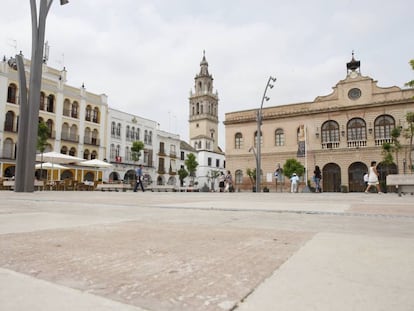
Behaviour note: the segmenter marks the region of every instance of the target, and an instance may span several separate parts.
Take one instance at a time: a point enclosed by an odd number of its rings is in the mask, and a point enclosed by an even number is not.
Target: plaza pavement
[[[399,197],[395,194],[327,193],[214,193],[52,192],[16,193],[9,191],[0,191],[0,310],[10,311],[95,310],[145,311],[179,310],[235,310],[240,311],[265,310],[345,310],[414,310],[414,195]]]

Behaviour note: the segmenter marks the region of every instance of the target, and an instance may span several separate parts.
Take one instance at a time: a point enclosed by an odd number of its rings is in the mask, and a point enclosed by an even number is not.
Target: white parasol
[[[83,162],[78,162],[79,165],[83,166],[94,167],[98,172],[98,169],[101,169],[113,167],[113,165],[107,162],[97,159],[91,159],[93,160],[81,161]],[[96,179],[98,179],[98,174],[96,174]]]
[[[42,154],[36,154],[36,160],[39,161],[45,161],[53,163],[72,163],[81,161],[84,159],[76,157],[56,152],[52,151],[51,152],[47,152]]]
[[[35,169],[67,169],[67,167],[59,164],[55,164],[50,162],[45,162],[43,163],[39,163],[35,165]]]

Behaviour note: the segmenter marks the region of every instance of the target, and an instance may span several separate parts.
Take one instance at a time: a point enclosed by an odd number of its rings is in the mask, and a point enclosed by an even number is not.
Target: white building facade
[[[104,177],[104,181],[114,182],[119,181],[134,183],[136,179],[135,170],[139,164],[143,164],[144,178],[146,186],[159,185],[167,185],[178,186],[179,182],[177,172],[180,167],[178,160],[180,153],[180,136],[158,129],[159,125],[156,121],[146,119],[136,115],[109,108],[108,113],[108,131],[107,136],[108,146],[106,158],[114,167],[105,171]],[[132,146],[135,141],[140,141],[144,143],[144,148],[141,153],[139,161],[134,162],[131,156],[131,150]]]
[[[108,104],[106,95],[89,93],[84,86],[77,88],[67,84],[67,72],[65,68],[61,70],[55,69],[44,64],[43,69],[40,102],[39,120],[44,121],[49,129],[49,135],[48,144],[45,151],[54,151],[79,157],[86,160],[93,159],[104,159],[106,152],[106,124]],[[4,125],[0,127],[0,177],[14,177],[18,139],[18,123],[20,111],[19,102],[19,86],[16,63],[14,58],[7,59],[4,57],[0,64],[0,124]],[[84,176],[75,176],[75,170],[67,170],[66,176],[83,180]],[[24,59],[26,75],[30,76],[30,60]]]

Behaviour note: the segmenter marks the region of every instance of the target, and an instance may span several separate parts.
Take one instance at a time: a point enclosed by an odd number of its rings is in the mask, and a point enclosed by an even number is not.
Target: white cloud
[[[300,0],[284,1],[256,0],[201,1],[179,0],[172,1],[158,0],[149,1],[139,0],[96,0],[80,1],[72,0],[62,8],[56,0],[48,17],[46,38],[51,46],[49,65],[59,67],[66,66],[70,85],[79,86],[84,82],[90,92],[108,94],[110,106],[157,121],[163,129],[179,132],[183,139],[188,139],[188,96],[200,63],[204,48],[220,101],[220,124],[224,119],[224,112],[258,108],[268,75],[274,75],[279,79],[268,95],[272,98],[266,105],[275,105],[314,100],[316,96],[329,94],[336,83],[345,77],[345,64],[350,60],[352,49],[361,61],[363,74],[371,76],[384,86],[396,85],[401,86],[407,81],[413,79],[408,60],[413,58],[414,43],[410,38],[414,4],[403,0],[381,3],[371,0],[362,1],[346,0],[340,2],[319,0],[311,1]],[[0,21],[0,50],[8,57],[15,53],[13,40],[17,40],[17,51],[21,49],[26,56],[30,56],[30,8],[27,0],[4,0],[3,7],[8,9]],[[220,143],[224,148],[224,127],[220,125]]]

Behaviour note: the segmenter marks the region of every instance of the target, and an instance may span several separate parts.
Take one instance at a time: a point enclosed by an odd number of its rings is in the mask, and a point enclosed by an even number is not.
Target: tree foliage
[[[407,86],[413,88],[414,86],[414,80],[412,80],[410,81],[406,83],[405,82],[405,86]],[[409,62],[413,70],[414,70],[414,59],[411,59],[413,60],[409,60],[411,61]]]
[[[408,124],[408,126],[405,130],[405,134],[404,132],[406,138],[409,139],[409,150],[408,154],[409,160],[409,167],[411,171],[414,169],[413,165],[412,154],[413,146],[414,126],[414,112],[408,112],[406,115],[406,120]],[[409,87],[414,88],[414,80],[412,80],[408,82],[404,85]],[[410,67],[411,65],[412,70],[414,70],[414,59],[413,59],[409,61]]]
[[[195,173],[199,164],[196,159],[195,155],[193,153],[189,153],[188,155],[187,153],[187,159],[185,160],[185,164],[188,172],[191,177],[195,177]]]
[[[410,170],[413,170],[413,164],[412,153],[413,147],[414,127],[414,112],[408,112],[406,115],[406,120],[408,125],[404,132],[404,136],[409,140],[409,144],[408,161]]]
[[[41,171],[40,169],[41,174],[41,178],[45,177],[43,169],[43,154],[48,144],[47,141],[50,135],[48,126],[47,125],[44,121],[40,121],[38,125],[38,129],[37,142],[36,146],[37,148],[41,153]]]
[[[391,138],[392,138],[391,142],[384,142],[382,146],[383,161],[382,162],[388,166],[394,164],[394,159],[393,154],[394,152],[398,161],[398,152],[401,148],[401,145],[399,141],[399,138],[401,134],[401,127],[395,127],[391,132]]]
[[[37,147],[37,151],[38,149],[42,154],[45,150],[47,145],[47,140],[49,137],[49,129],[47,125],[44,121],[40,121],[38,125]]]
[[[256,181],[256,168],[253,169],[247,168],[246,173],[248,176],[253,187],[255,185]]]
[[[283,174],[287,177],[289,178],[294,173],[295,173],[299,176],[302,176],[304,173],[305,169],[303,165],[298,161],[295,159],[288,159],[283,166]]]
[[[184,180],[189,174],[185,168],[180,168],[178,171],[179,181],[180,179],[180,185],[183,186],[184,184]]]
[[[141,152],[144,148],[144,143],[141,141],[134,141],[131,148],[131,157],[134,162],[138,162],[140,158],[141,154]]]

